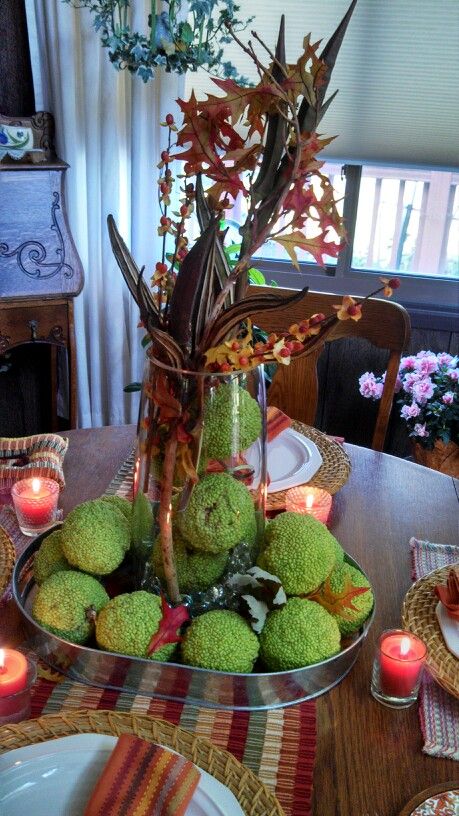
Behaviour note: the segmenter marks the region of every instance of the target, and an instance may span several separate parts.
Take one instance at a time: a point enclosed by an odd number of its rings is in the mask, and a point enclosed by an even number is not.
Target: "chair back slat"
[[[386,434],[393,400],[396,378],[402,353],[407,346],[410,336],[410,320],[407,311],[400,305],[390,300],[374,299],[364,303],[361,321],[339,321],[321,345],[308,355],[297,359],[288,366],[278,365],[268,395],[268,404],[277,406],[292,418],[313,425],[316,414],[318,397],[317,361],[326,343],[345,337],[358,337],[367,339],[373,346],[390,351],[385,384],[379,406],[372,442],[373,450],[382,450]],[[333,306],[341,301],[341,295],[309,291],[303,300],[285,308],[252,315],[252,322],[264,331],[277,333],[287,330],[291,324],[300,322],[312,314],[321,312],[327,315],[333,313]],[[247,291],[248,296],[258,293],[264,289],[272,293],[272,287],[250,286]],[[288,298],[292,290],[277,288],[275,293]]]

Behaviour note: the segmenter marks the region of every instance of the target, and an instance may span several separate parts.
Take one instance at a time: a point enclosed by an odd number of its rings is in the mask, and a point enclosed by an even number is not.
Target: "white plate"
[[[447,648],[455,657],[459,659],[459,622],[449,616],[447,610],[440,601],[439,601],[436,607],[436,615]]]
[[[267,493],[273,493],[307,483],[315,474],[322,464],[322,457],[316,445],[309,439],[291,428],[287,428],[275,437],[267,446],[267,466],[270,482]],[[260,478],[260,461],[259,448],[256,443],[248,449],[244,456],[249,464],[255,470],[251,488],[256,488]]]
[[[81,734],[48,741],[13,750],[0,756],[0,816],[82,816],[92,791],[117,741],[115,736],[93,734]],[[200,770],[201,778],[186,812],[188,816],[243,816],[243,812],[231,791],[205,771]]]

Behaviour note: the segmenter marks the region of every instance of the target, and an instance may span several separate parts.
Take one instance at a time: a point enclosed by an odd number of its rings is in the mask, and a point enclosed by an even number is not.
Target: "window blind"
[[[329,95],[338,88],[339,92],[320,124],[320,133],[339,136],[326,150],[326,157],[353,163],[370,163],[400,165],[424,165],[446,169],[459,168],[459,0],[358,0],[336,63],[329,88]],[[281,13],[285,12],[287,59],[294,63],[301,52],[304,35],[311,32],[313,42],[321,39],[324,46],[348,8],[348,0],[285,0],[281,5],[263,0],[239,0],[241,20],[255,14],[254,22],[240,36],[245,43],[250,37],[250,30],[254,28],[269,47],[274,50]],[[258,76],[249,58],[235,43],[225,46],[224,60],[230,60],[242,74],[256,82]],[[220,93],[207,74],[201,71],[186,75],[186,91]]]

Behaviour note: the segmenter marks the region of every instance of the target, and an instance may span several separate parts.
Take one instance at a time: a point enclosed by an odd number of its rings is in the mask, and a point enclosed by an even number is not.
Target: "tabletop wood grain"
[[[347,445],[353,469],[348,483],[334,496],[332,530],[346,550],[360,563],[371,579],[375,590],[376,614],[374,623],[357,662],[350,674],[338,687],[317,700],[318,728],[317,754],[314,777],[314,816],[396,816],[416,793],[427,787],[457,778],[458,764],[451,760],[432,758],[423,754],[417,707],[396,712],[373,701],[369,691],[375,644],[382,629],[400,626],[400,614],[403,598],[411,583],[409,540],[411,536],[441,543],[458,544],[459,500],[453,479],[412,463],[366,449]],[[134,445],[135,426],[68,431],[70,443],[64,466],[67,483],[60,502],[65,514],[78,503],[102,494]]]

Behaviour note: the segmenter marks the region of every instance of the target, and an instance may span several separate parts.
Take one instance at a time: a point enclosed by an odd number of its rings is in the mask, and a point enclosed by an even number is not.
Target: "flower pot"
[[[425,448],[419,443],[413,443],[413,454],[414,458],[417,463],[451,476],[459,478],[459,445],[452,441],[446,444],[439,440],[435,442],[434,448],[430,450]]]
[[[169,367],[151,356],[146,357],[139,419],[136,470],[134,492],[135,541],[141,585],[158,579],[173,604],[190,595],[197,611],[225,605],[224,593],[219,582],[229,572],[243,571],[253,565],[263,533],[266,487],[266,405],[263,367],[227,374],[187,371]]]

